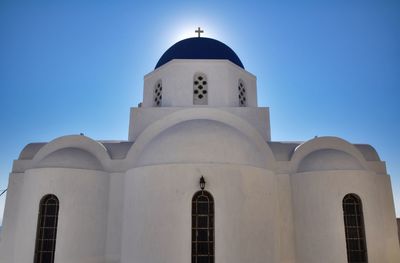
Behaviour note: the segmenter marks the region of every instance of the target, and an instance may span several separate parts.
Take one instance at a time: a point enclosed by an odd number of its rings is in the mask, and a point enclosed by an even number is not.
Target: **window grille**
[[[201,190],[194,195],[192,201],[192,263],[214,263],[214,203],[212,195],[208,192],[204,190]]]
[[[158,80],[154,87],[153,96],[153,106],[156,107],[161,107],[162,103],[162,89],[163,89],[162,85],[162,81],[160,80]]]
[[[247,104],[246,92],[246,88],[243,81],[240,79],[239,78],[238,85],[238,92],[239,106],[241,107],[245,107]]]
[[[343,199],[343,208],[345,231],[346,239],[346,243],[348,263],[367,263],[367,252],[363,214],[361,199],[357,195],[353,194],[347,194]]]
[[[58,219],[59,203],[58,199],[55,195],[49,194],[41,199],[40,203],[37,229],[35,250],[34,261],[36,263],[53,263],[55,254],[56,243],[57,227]]]
[[[193,86],[193,104],[196,105],[207,105],[208,103],[208,84],[206,75],[202,73],[199,73],[194,75]]]

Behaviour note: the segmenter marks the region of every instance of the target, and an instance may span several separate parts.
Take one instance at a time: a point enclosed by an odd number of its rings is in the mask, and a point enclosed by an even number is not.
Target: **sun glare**
[[[184,39],[193,37],[197,37],[199,35],[195,31],[200,27],[205,33],[201,33],[201,37],[218,38],[218,24],[211,21],[200,21],[196,22],[190,21],[178,21],[172,25],[170,33],[169,38],[170,43],[172,44]]]

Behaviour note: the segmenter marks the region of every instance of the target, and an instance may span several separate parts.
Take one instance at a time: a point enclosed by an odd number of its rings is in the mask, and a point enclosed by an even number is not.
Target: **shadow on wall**
[[[399,244],[400,242],[400,218],[397,218],[398,233],[399,239]]]

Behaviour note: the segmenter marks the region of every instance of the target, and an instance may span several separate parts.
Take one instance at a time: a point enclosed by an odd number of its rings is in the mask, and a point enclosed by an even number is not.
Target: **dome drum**
[[[162,81],[162,97],[160,101],[159,107],[183,107],[200,106],[233,107],[247,106],[245,107],[257,107],[256,79],[255,76],[239,67],[227,60],[197,59],[193,60],[179,59],[174,59],[162,67],[150,73],[145,76],[144,85],[143,107],[155,107],[154,100],[160,98],[160,93],[154,94],[157,89],[156,85]],[[196,103],[197,88],[201,89],[200,91],[207,89],[207,103]],[[206,81],[205,85],[198,86],[196,76],[202,76],[202,82]],[[246,104],[239,104],[245,95]],[[238,88],[241,83],[245,92]],[[240,97],[242,92],[243,97]]]

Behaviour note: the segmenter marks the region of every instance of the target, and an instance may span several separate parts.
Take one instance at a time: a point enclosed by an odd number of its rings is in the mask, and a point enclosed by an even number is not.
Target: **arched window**
[[[59,205],[59,201],[57,197],[52,194],[48,194],[43,197],[40,202],[37,230],[36,239],[35,253],[34,258],[34,263],[53,263],[54,261],[56,242],[57,228]]]
[[[347,253],[348,263],[367,263],[367,251],[365,235],[365,230],[364,226],[362,205],[361,200],[357,195],[353,194],[347,194],[343,199],[343,210],[345,230],[346,240]]]
[[[192,203],[192,263],[214,263],[214,203],[212,195],[208,192],[204,190],[200,190],[193,196]]]
[[[238,84],[238,92],[239,106],[241,107],[245,107],[247,105],[246,88],[242,79],[239,79]]]
[[[198,73],[194,75],[193,84],[193,104],[196,105],[207,105],[208,103],[208,87],[207,78],[205,74],[201,73]]]
[[[153,93],[153,106],[156,107],[161,107],[162,103],[162,89],[163,89],[162,85],[162,81],[160,80],[158,80],[154,86]]]

